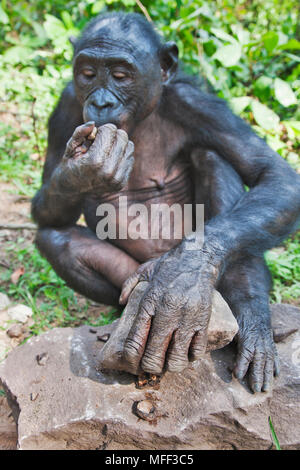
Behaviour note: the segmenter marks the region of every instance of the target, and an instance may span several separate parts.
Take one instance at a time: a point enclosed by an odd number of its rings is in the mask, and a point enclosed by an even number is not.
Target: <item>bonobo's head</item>
[[[112,123],[130,133],[136,127],[137,123],[144,119],[157,108],[162,94],[163,87],[171,78],[176,71],[178,53],[177,46],[173,43],[162,44],[160,38],[148,21],[138,14],[113,13],[98,16],[88,24],[80,38],[76,42],[74,48],[74,81],[77,97],[83,107],[83,115],[84,121],[95,121],[97,127],[106,123]]]

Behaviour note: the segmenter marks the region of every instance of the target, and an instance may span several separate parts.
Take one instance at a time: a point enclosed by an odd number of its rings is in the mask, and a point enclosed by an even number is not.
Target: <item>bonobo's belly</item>
[[[159,256],[179,243],[183,236],[190,231],[192,222],[192,213],[193,189],[189,169],[177,165],[168,176],[152,186],[137,188],[133,184],[118,193],[108,193],[99,198],[94,197],[85,202],[84,212],[88,226],[97,233],[98,238],[108,240],[124,250],[140,262]]]

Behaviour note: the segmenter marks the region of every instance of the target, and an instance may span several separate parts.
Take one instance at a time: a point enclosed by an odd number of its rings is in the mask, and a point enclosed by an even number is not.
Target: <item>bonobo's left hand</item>
[[[201,250],[193,251],[185,250],[181,245],[156,260],[148,262],[141,266],[137,273],[133,274],[124,284],[120,299],[120,303],[125,303],[131,291],[139,280],[149,280],[149,286],[140,302],[139,311],[125,343],[124,357],[131,365],[136,366],[140,363],[142,369],[146,372],[160,375],[164,368],[173,372],[178,372],[184,369],[190,361],[198,359],[206,350],[208,322],[210,318],[212,293],[218,277],[218,270],[207,253]]]

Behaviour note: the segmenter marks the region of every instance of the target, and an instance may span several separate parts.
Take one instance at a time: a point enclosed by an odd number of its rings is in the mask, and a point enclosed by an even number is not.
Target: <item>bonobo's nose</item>
[[[105,108],[112,108],[116,103],[116,99],[108,90],[104,89],[99,89],[94,92],[90,98],[90,104],[99,110],[101,110]]]

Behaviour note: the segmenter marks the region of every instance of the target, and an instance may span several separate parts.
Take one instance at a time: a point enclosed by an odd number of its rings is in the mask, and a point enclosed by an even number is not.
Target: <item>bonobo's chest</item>
[[[88,226],[102,239],[106,239],[123,249],[139,261],[143,262],[151,258],[159,256],[179,243],[189,226],[190,219],[186,223],[185,218],[191,218],[191,205],[193,201],[193,188],[190,168],[184,150],[185,137],[181,129],[164,122],[154,122],[150,119],[133,139],[135,146],[135,163],[127,185],[124,189],[117,193],[107,193],[100,196],[89,197],[84,203],[84,212]]]

